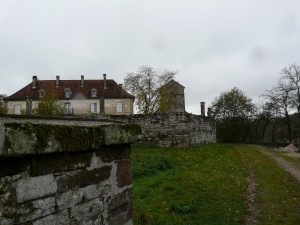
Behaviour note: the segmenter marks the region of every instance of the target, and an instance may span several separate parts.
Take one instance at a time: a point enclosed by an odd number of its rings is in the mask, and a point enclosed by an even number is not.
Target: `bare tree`
[[[274,105],[274,103],[270,102],[270,100],[263,97],[265,96],[261,96],[261,100],[257,105],[256,118],[259,124],[262,126],[260,139],[262,140],[260,141],[264,141],[266,130],[267,127],[270,123],[273,117],[274,118],[276,114],[276,109]]]
[[[281,73],[282,75],[280,80],[283,82],[287,83],[287,84],[291,90],[291,97],[290,95],[292,107],[296,108],[299,116],[300,116],[300,72],[300,66],[295,64],[292,64],[287,67],[283,68]]]
[[[176,72],[166,70],[160,74],[151,67],[147,66],[140,66],[137,72],[132,72],[127,74],[124,80],[124,89],[131,93],[131,94],[135,96],[135,103],[138,109],[141,113],[148,114],[155,112],[159,106],[160,92],[160,88],[171,80],[175,77]]]
[[[279,80],[278,85],[269,90],[266,90],[265,94],[263,95],[272,107],[275,113],[276,114],[281,116],[285,119],[285,123],[288,129],[288,136],[290,142],[292,140],[292,136],[291,123],[289,114],[293,107],[292,102],[292,95],[293,89],[290,84],[283,81],[284,80]]]

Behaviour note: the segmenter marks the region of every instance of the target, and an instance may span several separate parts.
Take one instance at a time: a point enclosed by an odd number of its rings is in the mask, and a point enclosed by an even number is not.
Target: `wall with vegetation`
[[[111,123],[107,121],[76,120],[56,119],[12,117],[0,117],[0,224],[4,225],[17,224],[32,224],[36,225],[49,224],[110,224],[123,225],[132,224],[131,215],[131,190],[132,186],[130,162],[130,143],[135,142],[140,134],[140,127],[133,125],[124,125]]]

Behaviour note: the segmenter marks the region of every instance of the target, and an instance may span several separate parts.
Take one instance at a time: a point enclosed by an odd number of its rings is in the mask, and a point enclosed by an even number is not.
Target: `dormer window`
[[[39,92],[39,96],[40,98],[44,97],[45,93],[46,92],[42,89],[41,89],[37,92]]]
[[[92,90],[91,88],[91,97],[97,97],[97,89],[93,88]]]
[[[71,89],[67,88],[65,90],[65,98],[70,98],[72,94],[72,93]]]

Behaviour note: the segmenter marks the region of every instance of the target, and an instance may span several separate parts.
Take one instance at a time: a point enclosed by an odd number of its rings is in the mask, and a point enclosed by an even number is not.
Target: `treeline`
[[[256,141],[254,142],[288,142],[299,143],[300,135],[300,65],[292,64],[287,67],[283,68],[277,83],[270,89],[261,94],[259,103],[254,104],[251,98],[247,97],[244,92],[235,87],[228,91],[222,93],[212,102],[212,111],[217,123],[217,137],[218,141],[235,142]]]

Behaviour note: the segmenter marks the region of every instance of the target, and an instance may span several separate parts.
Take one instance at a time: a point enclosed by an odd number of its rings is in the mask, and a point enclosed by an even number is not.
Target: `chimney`
[[[81,75],[81,87],[84,87],[84,75]]]
[[[58,88],[59,87],[60,77],[58,74],[56,77],[56,88]]]
[[[212,112],[212,108],[208,108],[207,113],[208,117],[211,117],[212,115],[211,116]]]
[[[106,74],[103,74],[104,85],[104,89],[108,88],[107,87],[106,82]]]
[[[201,106],[201,116],[205,116],[205,102],[200,102]]]
[[[33,76],[32,79],[32,88],[35,89],[36,89],[37,85],[37,76]]]
[[[119,85],[122,89],[123,84],[119,84]]]

